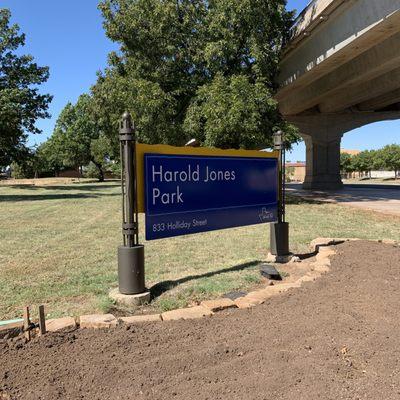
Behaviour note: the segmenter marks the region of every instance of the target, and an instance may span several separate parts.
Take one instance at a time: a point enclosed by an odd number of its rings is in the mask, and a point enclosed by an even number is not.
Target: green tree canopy
[[[38,87],[41,83],[46,82],[49,76],[48,67],[38,67],[31,55],[17,55],[17,49],[25,44],[25,35],[19,33],[18,25],[10,25],[10,10],[0,8],[0,168],[8,165],[12,161],[27,155],[25,144],[28,133],[40,133],[40,130],[34,125],[38,118],[45,118],[49,117],[47,110],[52,97],[47,94],[40,94]]]
[[[397,179],[398,173],[400,170],[400,145],[394,144],[390,145],[388,145],[384,147],[381,151],[381,156],[384,167],[388,170],[393,171],[395,172],[395,176]]]
[[[378,150],[365,150],[356,155],[352,156],[346,153],[341,153],[341,171],[346,172],[358,171],[359,172],[370,172],[373,170],[381,170],[394,171],[396,179],[400,170],[400,145],[392,144],[393,145],[388,145]]]
[[[286,0],[103,0],[100,4],[107,36],[121,44],[121,51],[109,55],[109,67],[99,78],[92,91],[101,129],[115,145],[117,122],[123,110],[128,109],[132,114],[138,129],[138,140],[149,143],[165,143],[181,145],[194,136],[205,145],[222,147],[247,148],[267,147],[272,144],[271,137],[274,129],[283,129],[287,134],[288,144],[298,140],[295,129],[285,122],[279,114],[277,104],[273,99],[282,45],[287,38],[293,15],[285,10]]]
[[[353,159],[352,155],[348,154],[350,153],[341,152],[340,157],[340,163],[341,171],[346,173],[350,173],[354,171],[354,166],[352,161]]]
[[[373,169],[374,165],[374,161],[375,153],[374,151],[365,150],[354,156],[353,156],[352,160],[352,164],[354,168],[355,171],[362,172],[369,172]]]
[[[11,168],[12,176],[17,179],[22,178],[36,178],[55,175],[54,174],[56,170],[53,166],[50,160],[52,159],[49,155],[47,151],[47,141],[38,146],[33,147],[35,148],[26,149],[26,154],[17,161],[13,161],[11,164]]]
[[[75,105],[68,103],[61,112],[56,122],[55,128],[52,137],[56,144],[59,148],[59,152],[63,165],[67,167],[76,167],[88,164],[90,161],[90,144],[92,139],[98,137],[96,126],[91,117],[90,110],[90,95],[82,94]]]
[[[101,132],[93,110],[93,101],[91,96],[87,94],[83,94],[79,98],[76,104],[68,103],[61,112],[56,122],[54,131],[50,139],[46,142],[45,153],[49,158],[48,162],[56,170],[62,167],[76,167],[85,166],[92,162],[98,169],[99,180],[104,180],[104,169],[106,161],[114,157],[114,151],[109,139]]]

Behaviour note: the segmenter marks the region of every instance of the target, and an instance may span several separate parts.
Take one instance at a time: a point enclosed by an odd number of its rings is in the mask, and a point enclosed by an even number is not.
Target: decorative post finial
[[[120,135],[131,135],[133,134],[135,130],[134,125],[132,121],[132,118],[129,112],[127,111],[126,110],[122,116],[122,119],[120,123],[120,127],[119,131]]]
[[[282,150],[283,148],[283,133],[280,129],[273,134],[274,148],[274,150]]]

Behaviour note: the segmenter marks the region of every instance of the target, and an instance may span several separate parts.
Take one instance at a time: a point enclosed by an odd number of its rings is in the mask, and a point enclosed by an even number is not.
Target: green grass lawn
[[[107,296],[109,289],[117,285],[116,262],[116,248],[121,243],[120,190],[118,182],[101,183],[76,183],[67,185],[29,186],[0,186],[0,319],[19,317],[23,306],[45,304],[48,316],[76,315],[108,310],[112,306]],[[269,225],[257,225],[150,242],[145,242],[147,286],[157,295],[150,308],[162,311],[186,305],[203,299],[216,297],[231,290],[248,289],[260,283],[257,264],[267,256],[269,243]],[[400,240],[400,218],[391,217],[334,204],[310,204],[293,200],[288,206],[288,220],[290,224],[291,251],[306,252],[310,241],[318,236],[354,237],[376,239],[386,238]],[[142,217],[140,228],[144,228]]]

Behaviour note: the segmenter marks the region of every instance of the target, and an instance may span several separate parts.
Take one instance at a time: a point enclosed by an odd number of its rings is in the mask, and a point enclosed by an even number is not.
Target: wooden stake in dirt
[[[23,318],[24,322],[24,333],[25,337],[28,341],[31,339],[30,328],[30,317],[29,306],[27,306],[25,307],[24,308]]]
[[[46,325],[45,320],[44,305],[40,305],[39,308],[39,327],[40,335],[42,335],[46,334]]]

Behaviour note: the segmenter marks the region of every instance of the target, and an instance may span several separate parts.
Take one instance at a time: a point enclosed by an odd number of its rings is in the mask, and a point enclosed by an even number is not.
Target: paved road
[[[335,191],[307,191],[302,189],[300,184],[287,184],[287,192],[291,194],[322,201],[338,203],[345,203],[351,206],[375,211],[388,214],[396,215],[400,216],[400,185],[393,185],[365,184],[361,185],[355,184],[346,184],[343,189]]]

